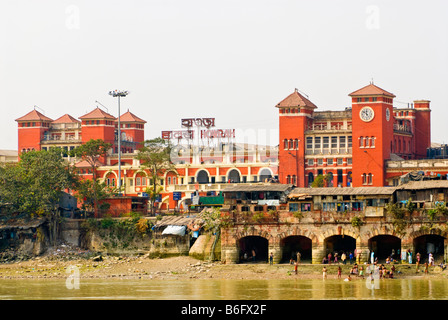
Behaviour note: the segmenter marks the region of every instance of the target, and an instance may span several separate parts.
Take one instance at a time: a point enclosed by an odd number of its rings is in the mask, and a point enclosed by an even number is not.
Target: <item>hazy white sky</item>
[[[296,0],[202,0],[106,0],[2,0],[0,4],[1,49],[0,54],[0,87],[2,92],[0,126],[2,135],[0,149],[17,149],[17,124],[14,120],[28,113],[36,105],[54,120],[67,113],[77,118],[96,108],[96,99],[107,107],[110,113],[117,116],[117,102],[107,92],[114,89],[129,90],[131,95],[122,100],[122,112],[129,110],[147,121],[146,138],[159,137],[162,130],[180,129],[180,118],[215,117],[217,129],[237,128],[241,138],[259,133],[258,143],[278,144],[278,121],[276,104],[297,88],[308,95],[320,110],[340,110],[351,104],[348,94],[368,84],[373,78],[376,85],[395,94],[398,108],[417,99],[431,99],[432,115],[432,141],[448,143],[446,124],[448,119],[448,4],[446,0],[411,1],[349,0],[306,1]]]

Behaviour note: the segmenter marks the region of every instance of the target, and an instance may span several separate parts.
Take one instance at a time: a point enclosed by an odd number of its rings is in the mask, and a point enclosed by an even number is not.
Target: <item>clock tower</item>
[[[352,179],[354,187],[369,186],[383,186],[387,184],[385,180],[386,174],[385,161],[390,158],[393,142],[393,100],[396,96],[380,88],[372,83],[348,95],[352,98],[352,160],[353,164]]]

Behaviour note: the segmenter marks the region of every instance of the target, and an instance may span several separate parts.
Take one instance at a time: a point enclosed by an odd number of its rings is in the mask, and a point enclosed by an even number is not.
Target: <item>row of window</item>
[[[352,148],[352,136],[316,136],[312,137],[306,137],[306,150],[312,150],[329,149],[329,148],[333,149],[337,149]]]
[[[323,158],[318,158],[320,159],[308,159],[307,161],[307,165],[309,166],[313,166],[316,164],[319,166],[323,166],[324,164]],[[326,158],[326,164],[329,165],[334,165],[335,162],[333,161],[336,159],[331,158]],[[337,158],[336,160],[336,164],[339,166],[342,166],[343,164],[343,158]],[[352,158],[347,158],[347,165],[352,165]]]
[[[357,98],[357,102],[375,102],[377,101],[377,97],[367,97],[363,98]],[[387,100],[387,98],[384,99]]]
[[[298,145],[299,140],[297,139],[284,139],[284,150],[298,150],[299,146]]]
[[[357,102],[376,102],[378,101],[377,97],[363,97],[365,98],[358,97],[357,100]],[[392,99],[390,98],[383,97],[383,99],[382,100],[387,103],[392,103]]]
[[[288,175],[286,179],[286,183],[289,184],[297,185],[297,179],[296,175]]]
[[[360,201],[354,202],[326,202],[322,203],[322,211],[326,212],[331,211],[341,212],[352,211],[363,211],[364,203]],[[311,212],[311,203],[289,203],[289,211],[292,212],[302,211],[303,212]]]
[[[375,147],[375,143],[376,137],[366,137],[362,136],[360,137],[359,138],[359,147],[362,148],[373,148]]]

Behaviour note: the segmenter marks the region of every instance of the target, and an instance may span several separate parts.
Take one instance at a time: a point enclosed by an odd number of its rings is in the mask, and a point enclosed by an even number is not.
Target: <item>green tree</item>
[[[33,151],[21,154],[21,161],[16,164],[3,167],[0,171],[0,197],[11,213],[23,213],[30,216],[45,216],[48,222],[50,233],[50,243],[54,245],[56,241],[59,230],[60,214],[59,206],[62,192],[76,188],[77,182],[77,177],[72,166],[63,159],[58,149],[47,151]]]
[[[331,179],[331,175],[329,174],[321,175],[320,173],[314,180],[311,185],[314,188],[324,187],[329,185]]]
[[[105,186],[97,181],[97,177],[96,168],[103,164],[99,161],[106,156],[112,145],[103,141],[102,139],[92,139],[73,150],[72,154],[77,157],[87,162],[91,167],[93,183],[86,182],[82,182],[80,186],[81,187],[80,191],[82,194],[81,200],[84,201],[84,199],[88,202],[85,206],[89,207],[93,204],[93,211],[97,215],[99,200],[104,199],[103,195]]]
[[[172,148],[171,144],[162,138],[158,137],[144,142],[144,146],[139,150],[136,157],[140,162],[143,167],[148,169],[150,178],[153,184],[147,190],[150,197],[152,214],[155,214],[155,201],[157,197],[163,189],[160,185],[159,180],[164,173],[168,171],[172,171],[176,172],[175,166],[171,161],[171,152]]]

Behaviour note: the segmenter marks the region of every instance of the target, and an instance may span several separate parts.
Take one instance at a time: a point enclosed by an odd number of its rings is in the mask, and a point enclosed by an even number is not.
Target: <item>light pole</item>
[[[121,180],[121,124],[120,119],[121,115],[120,106],[120,99],[121,97],[125,97],[130,93],[127,91],[120,91],[117,90],[113,91],[109,91],[109,95],[113,96],[114,97],[118,97],[118,185],[119,195],[121,195],[121,185],[122,187]]]

